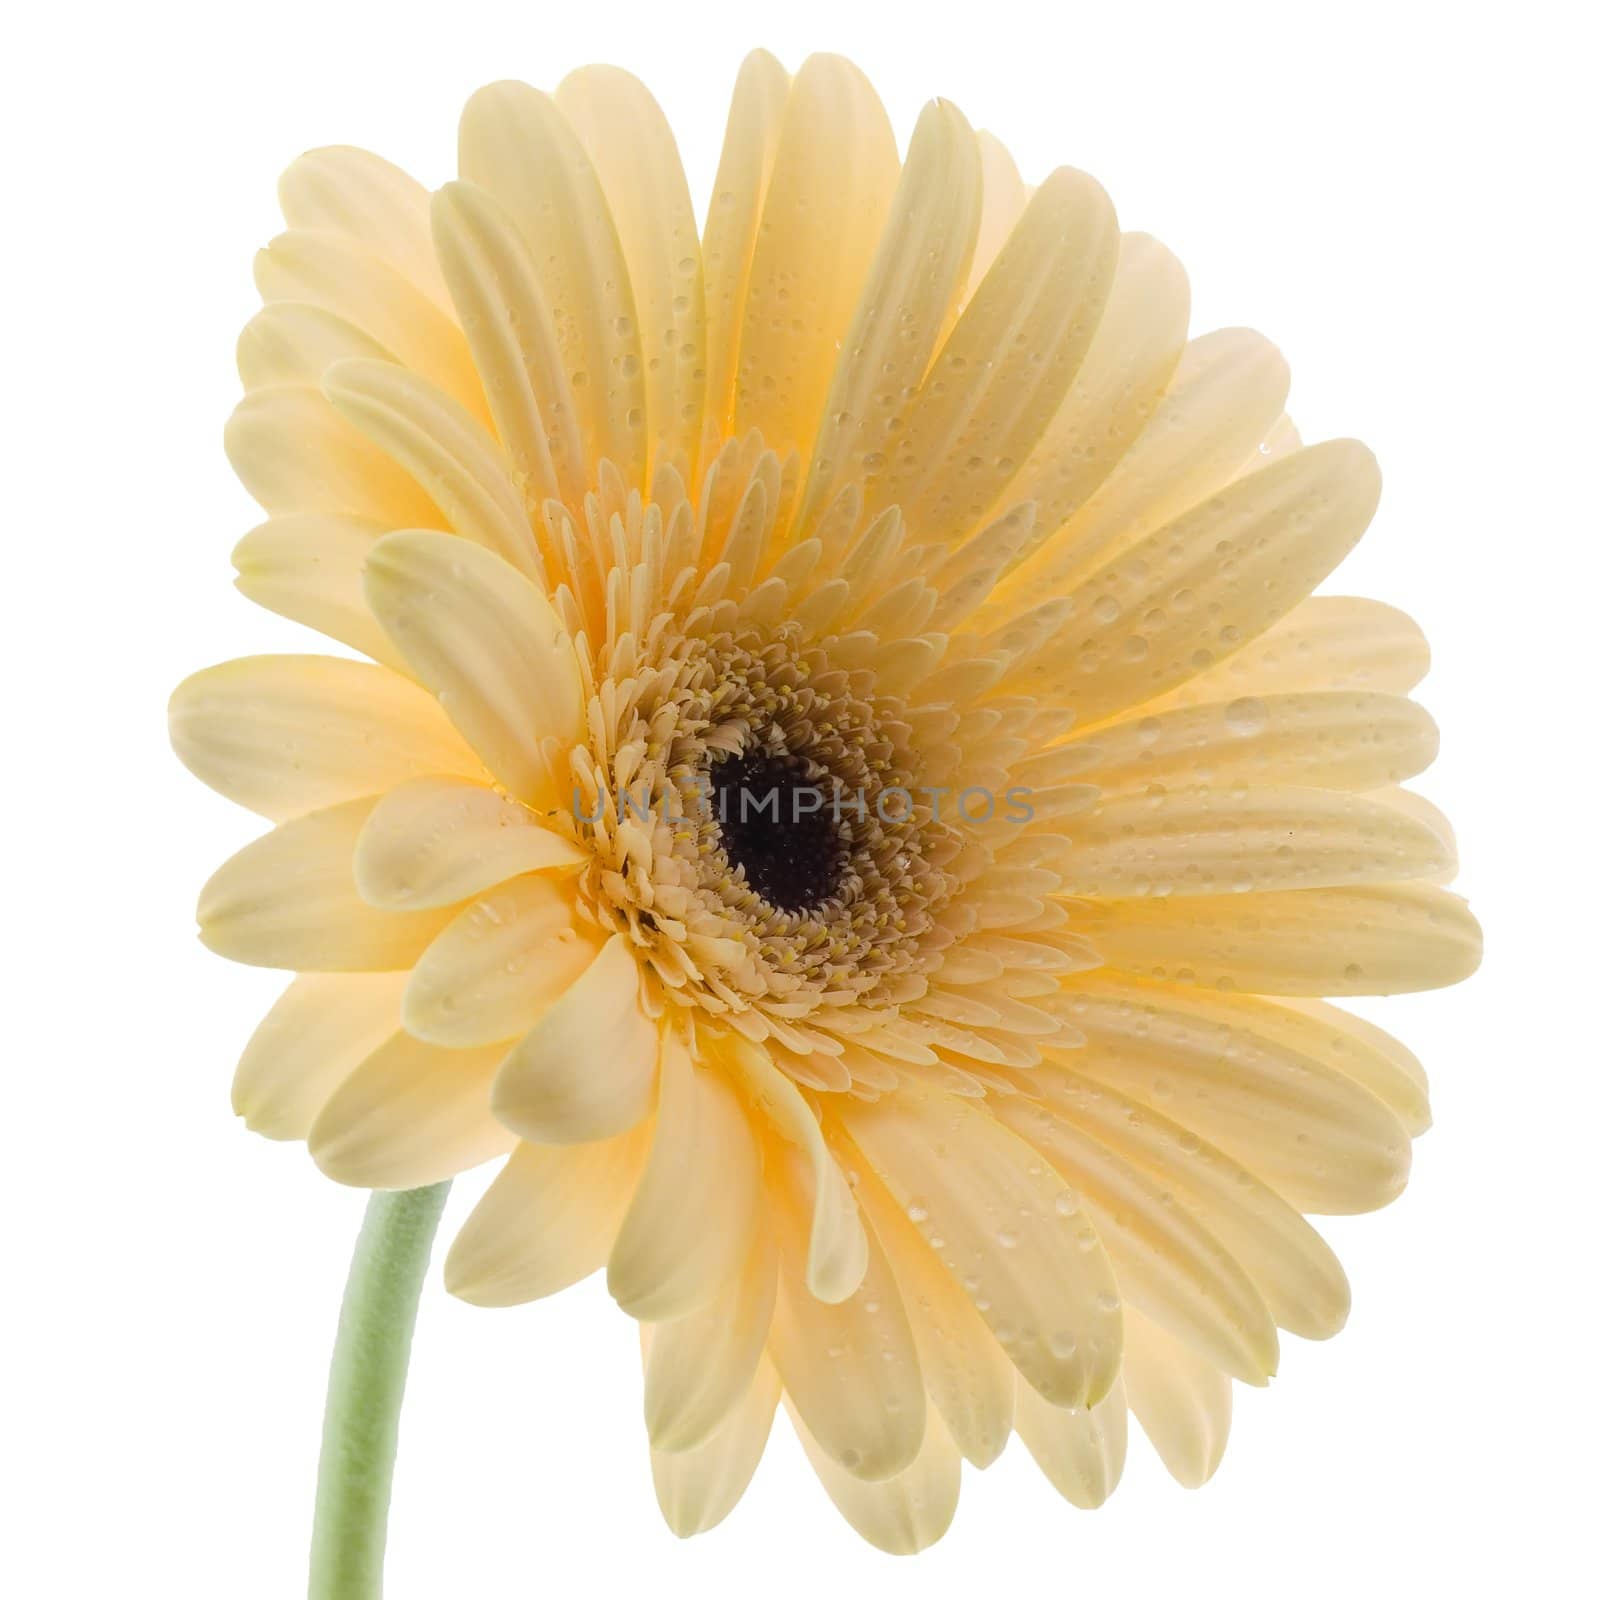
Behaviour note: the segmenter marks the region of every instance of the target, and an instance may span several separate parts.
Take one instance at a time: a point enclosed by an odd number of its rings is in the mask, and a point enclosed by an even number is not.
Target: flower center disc
[[[742,870],[747,883],[768,904],[787,913],[816,911],[837,893],[846,867],[846,840],[835,814],[835,797],[830,783],[798,756],[755,749],[724,757],[709,770],[710,802],[724,851],[731,865]]]

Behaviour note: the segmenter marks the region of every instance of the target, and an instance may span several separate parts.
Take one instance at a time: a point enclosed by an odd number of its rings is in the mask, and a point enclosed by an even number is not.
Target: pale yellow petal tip
[[[1202,1442],[1190,1440],[1183,1448],[1169,1443],[1164,1450],[1158,1445],[1158,1453],[1167,1472],[1182,1489],[1193,1491],[1204,1488],[1216,1474],[1225,1458],[1230,1433],[1225,1422],[1218,1434]]]
[[[443,1283],[447,1292],[466,1303],[483,1308],[503,1308],[527,1303],[535,1297],[520,1291],[502,1263],[495,1261],[491,1242],[469,1237],[464,1229],[457,1237],[447,1255],[443,1270]]]

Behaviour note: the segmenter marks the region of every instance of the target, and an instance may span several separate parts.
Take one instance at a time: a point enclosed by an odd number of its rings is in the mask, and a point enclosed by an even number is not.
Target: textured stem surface
[[[422,1189],[371,1195],[354,1253],[340,1313],[327,1394],[310,1559],[309,1600],[374,1600],[381,1595],[385,1537],[401,1406],[417,1308],[431,1248],[450,1185],[446,1182]]]

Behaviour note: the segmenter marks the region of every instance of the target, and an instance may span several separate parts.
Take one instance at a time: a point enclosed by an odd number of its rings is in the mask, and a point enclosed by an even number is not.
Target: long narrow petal
[[[560,337],[529,246],[509,212],[488,194],[470,183],[447,183],[433,198],[432,217],[438,255],[483,381],[498,437],[520,479],[525,483],[530,505],[552,497],[577,505],[590,484],[579,408],[562,360]]]
[[[883,1481],[868,1481],[840,1466],[814,1439],[791,1400],[785,1403],[805,1454],[829,1498],[858,1534],[880,1550],[892,1555],[913,1555],[937,1542],[951,1525],[959,1499],[962,1457],[936,1413],[929,1413],[923,1445],[910,1465],[897,1475]]]
[[[482,768],[429,695],[387,668],[330,657],[306,656],[261,656],[234,660],[192,675],[174,692],[168,710],[173,747],[188,768],[217,792],[275,821],[352,799],[376,794],[426,773],[482,774]]]
[[[1236,1260],[1185,1208],[1173,1206],[1160,1185],[1090,1136],[1037,1105],[1017,1097],[996,1105],[995,1116],[1042,1154],[1077,1189],[1110,1258],[1123,1297],[1195,1345],[1209,1358],[1248,1383],[1263,1384],[1276,1371],[1278,1352],[1277,1330],[1261,1294]]]
[[[967,1294],[1017,1369],[1051,1404],[1092,1405],[1106,1393],[1114,1379],[1121,1346],[1117,1288],[1110,1265],[1072,1190],[1022,1139],[996,1121],[985,1106],[934,1090],[904,1085],[893,1095],[873,1104],[853,1102],[840,1108],[840,1120],[899,1204]]]
[[[1405,1045],[1363,1018],[1318,1000],[1289,1000],[1253,1020],[1252,1027],[1269,1037],[1282,1039],[1294,1048],[1317,1058],[1366,1087],[1396,1114],[1409,1134],[1415,1137],[1431,1126],[1428,1079],[1420,1061]]]
[[[537,581],[541,578],[540,558],[521,492],[508,470],[504,454],[487,430],[448,396],[417,375],[389,362],[355,359],[337,362],[323,377],[323,388],[334,408],[410,474],[445,515],[453,531],[492,550]]]
[[[1232,1385],[1226,1374],[1197,1355],[1189,1346],[1137,1312],[1129,1311],[1124,1375],[1128,1404],[1172,1476],[1185,1487],[1198,1488],[1211,1478],[1220,1462],[1227,1441],[1231,1419]]]
[[[274,516],[244,536],[232,553],[238,591],[258,605],[309,627],[401,672],[409,672],[403,658],[367,606],[363,586],[365,562],[375,542],[390,529],[382,522],[336,514],[299,513]]]
[[[1086,1510],[1100,1507],[1119,1483],[1125,1462],[1127,1435],[1127,1402],[1120,1377],[1106,1397],[1092,1408],[1063,1408],[1048,1404],[1025,1384],[1018,1383],[1016,1429],[1021,1438],[1048,1481],[1069,1503]]]
[[[369,903],[391,910],[413,910],[459,903],[522,874],[576,868],[588,856],[560,835],[538,825],[525,807],[481,783],[452,778],[426,777],[399,785],[381,798],[358,838],[354,866],[357,888]]]
[[[463,1047],[515,1039],[526,1033],[571,987],[592,962],[600,946],[592,931],[579,928],[571,890],[551,873],[534,873],[504,883],[474,902],[451,921],[417,958],[405,997],[405,1026],[415,1034],[438,1044]]]
[[[268,304],[248,322],[236,345],[236,365],[245,391],[285,384],[319,386],[327,369],[337,361],[356,357],[394,362],[394,355],[353,324],[325,308],[301,302],[281,301]]]
[[[498,1047],[473,1051],[444,1050],[398,1031],[346,1077],[318,1114],[308,1136],[308,1148],[321,1169],[337,1181],[367,1188],[406,1189],[439,1182],[510,1151],[516,1138],[490,1115],[488,1090],[501,1053]]]
[[[1121,237],[1111,294],[1076,377],[1043,436],[1005,493],[1010,501],[1036,501],[1035,539],[1022,553],[1045,543],[1079,510],[1135,444],[1172,377],[1184,349],[1190,301],[1187,277],[1175,256],[1147,234],[1125,233]]]
[[[904,405],[921,383],[967,271],[975,241],[981,204],[981,158],[974,134],[958,110],[947,101],[933,101],[919,119],[875,258],[833,375],[799,519],[804,531],[843,485],[862,481],[869,459],[880,461],[893,441]]]
[[[1355,597],[1313,595],[1251,643],[1141,708],[1142,713],[1162,715],[1174,708],[1211,702],[1231,703],[1239,697],[1335,691],[1405,694],[1426,675],[1430,662],[1428,644],[1414,621],[1397,609],[1374,600]]]
[[[448,298],[432,249],[428,223],[428,192],[421,183],[379,156],[352,146],[333,146],[310,150],[291,164],[281,176],[278,188],[279,205],[290,228],[339,233],[359,242],[393,267],[442,306],[448,306]]]
[[[643,1010],[636,956],[623,935],[612,935],[592,962],[507,1055],[493,1086],[494,1113],[510,1128],[528,1138],[553,1143],[586,1142],[626,1131],[648,1114],[655,1084],[659,1045],[656,1028]]]
[[[662,1044],[654,1142],[646,1170],[608,1262],[608,1287],[624,1311],[640,1320],[663,1321],[686,1314],[713,1297],[741,1266],[750,1248],[761,1201],[760,1153],[744,1110],[730,1085],[714,1070],[696,1066],[676,1032],[668,1032]]]
[[[1003,602],[1028,604],[1036,594],[1054,592],[1193,507],[1232,480],[1281,415],[1289,384],[1288,367],[1275,347],[1251,329],[1219,329],[1191,342],[1185,349],[1159,404],[1108,477],[1065,523],[1041,525],[1044,542],[999,593]]]
[[[255,1030],[238,1063],[232,1087],[232,1106],[251,1130],[273,1139],[305,1139],[318,1112],[345,1078],[398,1028],[404,973],[376,974],[307,974],[296,977]]]
[[[637,78],[613,66],[587,66],[567,76],[556,90],[556,102],[577,133],[596,171],[617,230],[631,285],[643,360],[648,432],[647,483],[658,463],[676,464],[693,484],[702,428],[706,353],[705,288],[695,213],[675,140],[659,105]]]
[[[770,1361],[763,1361],[744,1399],[714,1435],[692,1451],[651,1451],[651,1470],[657,1501],[670,1530],[682,1539],[707,1531],[725,1518],[741,1498],[763,1454],[782,1387]]]
[[[735,85],[724,142],[703,233],[706,323],[705,438],[701,453],[706,460],[732,429],[734,389],[746,297],[764,201],[773,166],[789,92],[789,77],[779,62],[765,50],[756,50],[744,59]]]
[[[1023,661],[1008,680],[1015,691],[1037,692],[1069,671],[1073,676],[1072,704],[1083,727],[1166,691],[1261,633],[1302,599],[1350,552],[1378,505],[1379,473],[1369,451],[1353,440],[1336,440],[1301,450],[1241,479],[1093,573],[1074,591],[1072,614],[1044,648]]]
[[[909,1467],[923,1443],[927,1409],[914,1340],[888,1260],[868,1229],[868,1263],[858,1291],[835,1305],[816,1299],[805,1279],[810,1219],[804,1205],[804,1164],[798,1152],[786,1148],[770,1170],[768,1193],[782,1254],[769,1348],[785,1389],[819,1446],[848,1472],[874,1481],[892,1477]]]
[[[392,971],[409,967],[450,917],[450,910],[395,914],[368,906],[355,887],[352,863],[356,840],[375,802],[369,797],[318,810],[285,823],[231,857],[202,888],[197,914],[203,942],[220,955],[248,964],[302,971]]]
[[[466,1220],[451,1247],[443,1270],[448,1291],[478,1306],[506,1306],[539,1299],[569,1286],[603,1267],[643,1167],[649,1141],[648,1123],[610,1139],[582,1145],[519,1144]]]
[[[1327,1338],[1343,1327],[1350,1305],[1349,1283],[1333,1252],[1298,1211],[1252,1173],[1181,1124],[1107,1086],[1054,1065],[1028,1078],[1045,1105],[1165,1186],[1174,1200],[1198,1221],[1246,1271],[1278,1326],[1306,1338]]]
[[[824,1139],[814,1112],[797,1090],[792,1080],[777,1068],[763,1049],[739,1037],[724,1041],[722,1057],[737,1076],[747,1100],[761,1113],[774,1132],[803,1155],[811,1210],[806,1278],[811,1294],[831,1304],[855,1294],[867,1269],[867,1241],[858,1208],[849,1184]]]
[[[400,532],[379,541],[365,569],[367,601],[406,658],[489,768],[516,796],[537,810],[554,811],[564,800],[565,753],[582,731],[581,689],[574,647],[546,597],[525,577],[489,550],[442,533]]]
[[[979,130],[977,137],[982,163],[982,212],[966,289],[966,300],[970,301],[1026,208],[1029,192],[1012,157],[1000,140],[987,130]]]
[[[480,89],[466,104],[459,127],[460,176],[494,196],[514,217],[530,247],[548,305],[562,309],[558,330],[566,372],[578,402],[582,435],[590,444],[590,467],[610,459],[630,485],[642,487],[645,458],[645,389],[636,308],[619,238],[592,163],[551,97],[522,83],[504,81]]]
[[[654,1327],[646,1360],[644,1406],[647,1428],[653,1450],[672,1451],[696,1449],[716,1432],[748,1392],[763,1354],[771,1324],[777,1277],[777,1252],[768,1238],[758,1233],[744,1265],[715,1298],[685,1315]]]
[[[855,312],[889,208],[899,166],[893,134],[882,107],[860,70],[837,56],[816,55],[805,62],[791,84],[750,268],[739,340],[733,432],[759,429],[769,447],[808,453],[823,407],[832,365],[826,357],[840,347]]]
[[[1402,781],[1429,766],[1437,751],[1438,731],[1427,711],[1399,695],[1345,691],[1315,692],[1243,697],[1179,707],[1156,715],[1142,707],[1126,720],[1104,725],[1050,753],[1044,760],[1069,758],[1060,753],[1072,749],[1086,756],[1076,774],[1108,794],[1142,791],[1150,786],[1202,782],[1222,788],[1251,782],[1366,791]],[[1027,762],[1012,770],[1017,782],[1030,782]]]
[[[914,398],[899,411],[894,449],[866,487],[868,512],[898,503],[915,542],[945,543],[979,527],[1046,431],[1079,369],[1112,287],[1118,243],[1115,213],[1102,188],[1082,173],[1060,168],[1038,190],[948,339]]]
[[[1445,986],[1470,976],[1481,959],[1481,931],[1461,898],[1430,886],[1401,884],[1255,894],[1085,901],[1079,927],[1109,965],[1155,979],[1170,977],[1205,988],[1269,994],[1319,996],[1402,993]]]
[[[1425,878],[1454,862],[1454,851],[1433,830],[1393,809],[1355,795],[1328,790],[1279,787],[1246,789],[1206,786],[1128,795],[1103,802],[1073,824],[1072,847],[1057,864],[1063,893],[1090,896],[1214,894],[1219,891],[1294,890]]]
[[[926,1389],[961,1454],[980,1468],[989,1466],[1002,1452],[1011,1431],[1016,1373],[983,1318],[867,1162],[858,1167],[856,1193],[891,1264],[912,1329]]]
[[[411,476],[337,413],[318,387],[288,384],[253,390],[242,399],[225,426],[224,445],[230,463],[248,492],[271,515],[320,513],[370,519],[387,527],[441,526],[442,514]]]
[[[450,313],[413,282],[373,252],[364,241],[336,233],[292,229],[274,239],[255,259],[255,280],[265,303],[292,301],[320,306],[360,329],[399,362],[439,387],[482,422],[489,419],[483,388],[462,330]]]
[[[1329,1062],[1329,1035],[1284,1025],[1277,1008],[1241,997],[1207,995],[1187,987],[1134,982],[1117,973],[1094,973],[1066,980],[1062,1015],[1085,1037],[1084,1047],[1071,1053],[1070,1069],[1129,1095],[1217,1145],[1302,1210],[1330,1213],[1366,1211],[1387,1203],[1404,1187],[1410,1164],[1409,1140],[1396,1114],[1361,1082]]]

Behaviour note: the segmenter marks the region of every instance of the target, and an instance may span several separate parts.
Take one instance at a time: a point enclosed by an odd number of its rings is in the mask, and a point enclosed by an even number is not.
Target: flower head
[[[615,69],[584,69],[549,96],[510,82],[480,91],[462,117],[459,179],[432,195],[375,157],[342,148],[303,156],[281,186],[289,229],[257,261],[264,308],[243,334],[230,459],[269,517],[236,552],[243,592],[369,657],[256,657],[197,674],[174,696],[174,742],[202,779],[275,822],[205,887],[202,936],[224,956],[299,973],[245,1050],[234,1096],[252,1127],[298,1139],[342,1182],[408,1188],[509,1156],[449,1254],[449,1286],[484,1305],[531,1300],[599,1269],[644,1332],[646,1412],[661,1506],[681,1534],[719,1521],[750,1478],[781,1397],[829,1494],[866,1538],[900,1551],[937,1539],[953,1513],[961,1458],[986,1466],[1015,1430],[1068,1500],[1097,1505],[1117,1481],[1130,1406],[1180,1480],[1203,1482],[1224,1446],[1232,1381],[1267,1382],[1281,1329],[1324,1338],[1344,1321],[1347,1282],[1304,1214],[1380,1207],[1399,1191],[1428,1108],[1422,1071],[1400,1044],[1322,998],[1421,989],[1466,976],[1479,952],[1442,818],[1397,785],[1432,759],[1433,724],[1407,697],[1427,657],[1410,621],[1375,602],[1312,595],[1364,531],[1379,498],[1376,465],[1354,441],[1302,445],[1283,412],[1288,374],[1271,344],[1237,328],[1190,339],[1184,273],[1153,238],[1123,231],[1102,189],[1066,168],[1029,191],[1001,147],[942,101],[923,112],[902,165],[881,106],[854,67],[819,56],[791,78],[759,52],[741,72],[707,222],[698,230],[670,131],[643,86]]]

